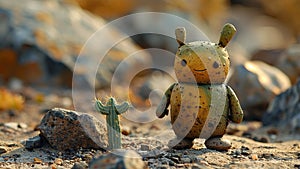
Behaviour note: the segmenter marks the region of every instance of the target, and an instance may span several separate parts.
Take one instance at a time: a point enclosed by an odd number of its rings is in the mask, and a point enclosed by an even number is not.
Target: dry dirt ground
[[[169,150],[162,147],[157,155],[142,158],[150,168],[242,168],[300,168],[300,142],[296,135],[287,135],[282,133],[276,129],[270,128],[260,128],[260,122],[249,122],[238,125],[230,125],[228,129],[228,133],[225,137],[231,141],[233,145],[230,150],[226,152],[222,152],[206,149],[202,142],[204,140],[197,139],[192,149],[182,150]],[[31,150],[25,149],[21,143],[21,141],[40,134],[35,129],[47,109],[55,107],[72,108],[66,100],[70,100],[70,91],[63,92],[59,92],[43,96],[45,101],[36,101],[34,96],[28,96],[25,107],[21,112],[3,111],[0,114],[0,168],[72,168],[75,162],[87,165],[91,159],[107,152],[100,150],[85,150],[85,149],[69,152],[60,152],[55,150],[48,146]],[[147,139],[164,131],[170,130],[171,126],[167,117],[166,119],[158,120],[145,124],[135,123],[125,119],[121,119],[122,126],[131,132],[124,144],[127,149],[131,148],[140,152],[140,145],[149,145],[154,148],[156,143]],[[190,160],[184,160],[182,154],[191,157],[197,157],[197,165]],[[7,122],[17,122],[18,126],[7,126]],[[166,164],[161,163],[162,160],[167,158],[170,162]],[[159,140],[163,145],[166,144],[166,140]]]

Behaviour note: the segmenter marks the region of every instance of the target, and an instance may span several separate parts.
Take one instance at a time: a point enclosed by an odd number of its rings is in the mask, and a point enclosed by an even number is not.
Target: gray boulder
[[[0,0],[0,23],[1,27],[0,32],[0,81],[9,82],[12,78],[16,78],[20,79],[26,83],[33,84],[55,85],[71,87],[73,82],[76,85],[91,86],[96,85],[96,88],[107,87],[110,85],[111,79],[117,67],[122,70],[119,75],[121,81],[125,79],[128,72],[134,71],[134,68],[144,65],[151,65],[151,61],[146,56],[145,52],[139,52],[139,56],[126,63],[119,66],[119,63],[131,54],[141,49],[128,38],[125,40],[123,35],[113,27],[106,26],[107,23],[101,18],[81,9],[80,7],[68,4],[61,0],[45,0],[41,1],[31,0],[26,0],[21,2],[18,0]],[[93,34],[101,28],[108,28],[105,32]],[[108,51],[101,51],[108,45]],[[72,81],[73,72],[76,79]]]
[[[108,144],[106,126],[101,122],[94,117],[88,114],[83,114],[70,110],[55,108],[47,112],[47,113],[43,118],[39,126],[40,135],[45,138],[52,147],[61,151],[68,150],[72,150],[81,148],[85,148],[102,149],[106,148]]]
[[[300,132],[300,81],[298,81],[295,85],[289,88],[289,89],[277,96],[275,98],[271,103],[268,108],[262,119],[263,125],[266,126],[273,126],[278,127],[289,133],[295,133]]]
[[[299,79],[300,73],[300,59],[299,61],[300,53],[300,44],[296,44],[291,46],[283,53],[283,54],[279,60],[278,64],[275,66],[277,67],[283,71],[284,73],[288,75],[294,85]]]
[[[277,68],[264,63],[260,61],[248,61],[241,65],[237,66],[234,71],[230,79],[229,84],[235,91],[240,101],[245,114],[245,120],[261,120],[263,114],[266,110],[269,104],[274,97],[284,91],[291,86],[289,78]]]
[[[252,60],[259,60],[269,64],[278,68],[288,76],[294,85],[297,81],[300,75],[300,59],[299,61],[300,53],[300,44],[294,44],[285,49],[284,49],[262,50],[257,52],[253,55]]]

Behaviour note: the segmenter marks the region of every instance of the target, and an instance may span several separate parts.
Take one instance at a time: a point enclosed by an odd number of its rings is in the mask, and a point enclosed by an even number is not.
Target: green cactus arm
[[[109,113],[109,107],[103,105],[100,100],[96,100],[95,105],[95,109],[102,114],[108,115]]]
[[[222,30],[221,35],[219,41],[219,46],[224,47],[222,48],[226,47],[229,42],[232,38],[236,32],[236,28],[231,24],[227,23],[228,24],[225,24]]]
[[[232,89],[230,88],[232,87],[227,86],[227,93],[229,101],[229,105],[230,113],[229,117],[232,122],[239,123],[243,120],[243,111],[241,107],[238,99],[236,95]]]
[[[119,115],[125,112],[129,109],[129,103],[128,102],[123,102],[121,105],[117,105],[115,106],[117,111],[118,116]]]
[[[162,100],[158,106],[156,112],[156,116],[159,118],[163,118],[166,114],[167,116],[169,111],[168,108],[170,103],[170,99],[172,91],[174,87],[177,83],[175,83],[169,87],[164,94],[162,98]]]

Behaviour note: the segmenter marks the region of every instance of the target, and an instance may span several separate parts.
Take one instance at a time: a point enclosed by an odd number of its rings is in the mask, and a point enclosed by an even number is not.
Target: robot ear
[[[184,27],[178,27],[180,28],[176,28],[175,32],[177,43],[178,41],[179,47],[185,45],[186,35],[186,31]]]
[[[228,24],[225,24],[222,30],[221,35],[219,40],[219,44],[218,45],[224,48],[225,46],[226,48],[226,46],[232,38],[236,32],[236,28],[231,24],[227,23]]]

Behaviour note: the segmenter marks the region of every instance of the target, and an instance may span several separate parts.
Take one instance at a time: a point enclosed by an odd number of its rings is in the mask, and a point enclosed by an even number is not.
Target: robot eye
[[[182,67],[183,66],[186,66],[187,62],[184,58],[181,62]]]

